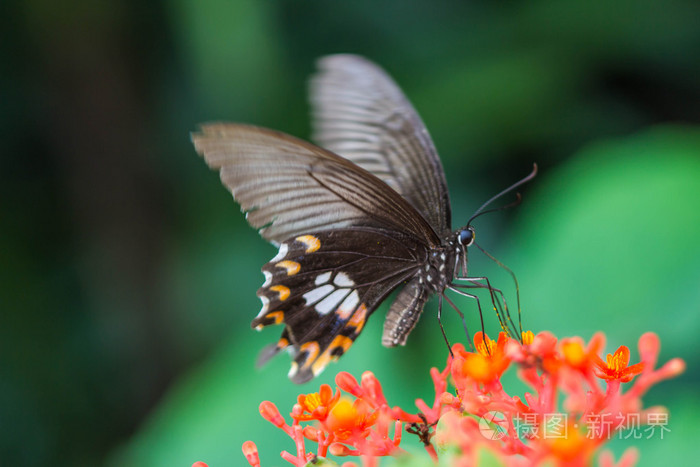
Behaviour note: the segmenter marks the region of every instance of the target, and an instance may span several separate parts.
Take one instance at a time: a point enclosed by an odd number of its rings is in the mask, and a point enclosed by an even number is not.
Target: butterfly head
[[[468,247],[474,243],[475,239],[475,231],[472,225],[467,224],[466,226],[461,228],[454,233],[453,241],[451,243],[455,248],[455,267],[454,271],[456,275],[458,272],[457,266],[459,265],[459,274],[463,276],[467,276],[467,265]]]
[[[459,243],[462,247],[468,247],[472,245],[475,239],[475,233],[474,229],[471,225],[467,225],[467,226],[459,230],[457,234],[457,239]]]

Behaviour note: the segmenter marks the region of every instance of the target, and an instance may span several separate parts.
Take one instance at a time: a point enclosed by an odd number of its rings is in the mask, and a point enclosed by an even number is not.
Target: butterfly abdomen
[[[404,287],[393,302],[385,319],[382,340],[382,344],[387,347],[393,347],[399,345],[405,345],[407,337],[417,323],[423,310],[423,307],[430,294],[424,286],[420,284],[418,278],[414,278]]]

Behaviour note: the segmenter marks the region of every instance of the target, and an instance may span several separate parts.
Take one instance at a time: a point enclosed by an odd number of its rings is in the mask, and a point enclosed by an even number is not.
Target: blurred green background
[[[0,462],[4,465],[62,465],[187,466],[200,459],[214,466],[241,465],[240,443],[251,438],[259,444],[264,465],[282,465],[277,452],[294,447],[282,434],[257,415],[258,402],[269,398],[286,411],[300,392],[312,392],[342,369],[358,375],[369,368],[383,381],[389,401],[410,410],[414,397],[433,398],[428,368],[445,365],[446,351],[431,302],[405,348],[385,350],[380,344],[382,308],[350,352],[317,380],[298,388],[286,379],[289,360],[284,354],[259,371],[253,367],[257,352],[278,336],[280,329],[252,332],[248,324],[260,308],[255,293],[263,278],[258,269],[276,252],[248,226],[227,191],[194,152],[188,136],[200,121],[229,120],[259,124],[306,138],[310,132],[305,84],[319,55],[341,52],[361,53],[385,67],[412,100],[433,136],[446,169],[456,228],[487,198],[527,173],[536,161],[541,173],[524,191],[522,207],[478,219],[477,241],[519,274],[526,328],[589,338],[597,329],[607,333],[609,353],[624,343],[634,350],[640,334],[653,330],[662,337],[662,362],[679,355],[689,364],[684,376],[656,387],[645,401],[670,407],[670,431],[661,438],[613,443],[617,455],[633,444],[641,450],[641,465],[680,464],[696,449],[697,420],[700,413],[697,339],[700,324],[700,3],[695,0],[361,1],[62,1],[4,1],[0,7],[0,128],[3,133],[0,166],[0,308]],[[508,275],[473,251],[470,272],[486,274],[513,297]],[[444,320],[452,341],[464,341],[459,322],[450,312]],[[473,329],[479,326],[473,302],[461,301]],[[498,331],[493,317],[488,316],[487,331]]]

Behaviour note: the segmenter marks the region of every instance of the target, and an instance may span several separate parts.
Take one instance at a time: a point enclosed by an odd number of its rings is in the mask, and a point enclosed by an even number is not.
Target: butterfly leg
[[[485,277],[475,277],[473,278],[456,278],[456,280],[465,280],[469,282],[469,284],[452,284],[453,288],[471,289],[478,288],[485,288],[489,290],[493,308],[496,313],[501,328],[509,335],[511,334],[510,330],[507,327],[507,323],[504,318],[506,315],[503,310],[504,307],[507,311],[507,304],[505,304],[505,298],[500,290],[492,288]],[[500,297],[504,303],[503,308],[501,305],[501,301],[497,300],[493,292],[500,293]],[[479,280],[486,280],[487,284],[480,283]],[[456,290],[454,291],[458,293],[464,294]]]
[[[492,303],[502,329],[509,335],[514,337],[520,340],[522,335],[522,324],[520,316],[519,296],[518,299],[519,323],[520,331],[518,334],[515,324],[512,319],[505,296],[501,290],[493,287],[487,277],[458,277],[454,280],[460,280],[469,282],[469,284],[453,284],[454,287],[467,288],[481,288],[488,289],[491,295]],[[497,300],[494,293],[501,299]],[[483,280],[486,284],[478,282]]]
[[[467,336],[470,347],[474,350],[473,342],[470,334],[468,330],[464,314],[460,311],[458,307],[451,301],[447,295],[443,294],[441,295],[458,314],[461,318],[464,329]],[[451,290],[459,294],[473,299],[476,301],[479,312],[481,323],[482,332],[484,332],[484,326],[482,309],[481,308],[479,298],[475,295],[467,293],[451,287],[447,287]]]
[[[438,295],[438,311],[437,315],[438,321],[442,334],[447,346],[451,356],[454,357],[452,350],[451,345],[447,337],[441,320],[442,312],[443,299],[443,295]]]
[[[514,278],[516,287],[516,294],[519,325],[517,329],[512,318],[503,293],[500,289],[493,288],[490,283],[487,277],[480,277],[478,278],[470,278],[470,281],[478,287],[487,288],[491,291],[499,294],[503,303],[503,307],[505,311],[504,315],[512,328],[513,336],[522,341],[522,326],[519,290],[517,279]],[[486,282],[486,285],[474,281],[482,280]],[[509,334],[512,332],[507,329],[503,329]],[[516,332],[518,328],[520,332]]]
[[[520,334],[518,339],[522,341],[522,328],[521,309],[519,289],[519,284],[517,278],[515,274],[512,270],[497,259],[485,250],[482,247],[475,243],[479,250],[483,253],[493,261],[499,266],[503,268],[511,277],[514,283],[515,287],[517,304],[519,325]]]
[[[486,277],[480,277],[460,278],[458,277],[454,280],[465,280],[471,283],[469,284],[451,284],[456,287],[467,288],[484,288],[496,293],[502,302],[503,309],[509,310],[505,296],[501,290],[497,288],[491,286]],[[483,284],[478,281],[484,280],[488,284]],[[498,304],[500,307],[500,303],[496,301],[494,305]]]

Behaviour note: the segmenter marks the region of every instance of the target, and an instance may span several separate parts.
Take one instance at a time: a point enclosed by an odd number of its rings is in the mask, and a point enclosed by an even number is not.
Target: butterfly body
[[[281,338],[261,355],[262,362],[283,350],[289,351],[294,359],[289,377],[296,382],[308,381],[348,350],[365,326],[369,316],[393,290],[400,289],[386,316],[382,341],[385,346],[403,345],[431,295],[443,296],[456,280],[467,279],[467,248],[474,239],[471,226],[451,231],[449,199],[442,165],[423,123],[398,87],[378,66],[358,56],[339,55],[322,58],[318,75],[311,82],[316,145],[276,131],[242,124],[218,123],[203,125],[201,132],[193,134],[193,143],[210,167],[220,170],[221,178],[245,213],[247,221],[280,250],[262,269],[266,281],[257,293],[264,305],[251,325],[258,330],[273,324],[285,325]]]

